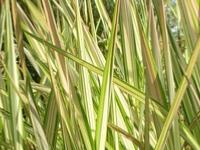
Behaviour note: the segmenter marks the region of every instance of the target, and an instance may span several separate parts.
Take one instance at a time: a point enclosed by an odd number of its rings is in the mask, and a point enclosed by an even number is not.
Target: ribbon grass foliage
[[[152,149],[161,150],[200,149],[200,57],[200,20],[199,16],[200,4],[199,0],[104,0],[0,0],[0,149],[37,149],[41,150],[56,149],[86,149],[91,150]]]

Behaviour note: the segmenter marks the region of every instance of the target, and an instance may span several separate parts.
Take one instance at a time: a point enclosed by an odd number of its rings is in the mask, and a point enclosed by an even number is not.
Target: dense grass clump
[[[51,149],[104,150],[139,149],[172,150],[191,149],[200,150],[200,63],[199,59],[200,47],[200,33],[199,0],[33,0],[0,0],[0,149],[11,149],[22,150],[33,149],[46,150]]]

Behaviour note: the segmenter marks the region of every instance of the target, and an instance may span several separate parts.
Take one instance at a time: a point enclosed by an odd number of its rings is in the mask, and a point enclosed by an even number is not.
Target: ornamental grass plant
[[[52,149],[65,150],[183,150],[200,150],[200,24],[200,0],[0,0],[0,149],[5,150],[9,149],[18,150],[48,150]]]

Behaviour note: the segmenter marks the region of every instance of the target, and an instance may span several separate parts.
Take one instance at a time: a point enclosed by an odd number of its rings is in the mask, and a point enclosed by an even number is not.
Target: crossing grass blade
[[[185,93],[185,91],[190,81],[189,81],[191,77],[192,73],[199,56],[200,52],[200,39],[199,39],[196,44],[195,49],[194,47],[193,53],[190,59],[190,61],[185,72],[180,85],[173,100],[171,107],[168,114],[164,125],[162,130],[157,144],[155,149],[158,150],[163,149],[164,143],[165,140],[167,136],[167,132],[171,126],[173,120],[175,116],[176,115],[181,103],[183,97]]]
[[[49,149],[49,145],[47,141],[46,136],[41,123],[39,114],[36,107],[34,98],[32,89],[30,83],[30,79],[31,78],[27,77],[26,86],[27,92],[26,90],[27,94],[26,92],[27,96],[28,101],[29,99],[29,104],[30,116],[32,123],[35,136],[37,145],[36,147],[41,150],[47,150]]]
[[[99,68],[92,65],[74,56],[68,53],[64,52],[64,50],[60,49],[53,45],[37,37],[36,36],[29,33],[26,34],[28,34],[36,39],[41,42],[50,47],[55,48],[53,49],[61,53],[67,57],[68,57],[80,64],[92,71],[93,71],[98,74],[103,75],[103,71]],[[116,85],[120,87],[120,89],[124,91],[125,92],[126,92],[139,100],[143,103],[144,103],[144,99],[145,97],[144,93],[141,93],[143,92],[137,90],[133,87],[124,82],[123,82],[115,77],[114,77],[113,81]],[[158,105],[157,108],[158,110],[159,108],[161,112],[162,112],[164,116],[167,115],[167,112],[164,107],[163,107],[159,105],[158,104],[155,100],[151,99],[150,98],[152,104],[152,102],[153,102]],[[155,107],[155,106],[156,105],[152,106]]]

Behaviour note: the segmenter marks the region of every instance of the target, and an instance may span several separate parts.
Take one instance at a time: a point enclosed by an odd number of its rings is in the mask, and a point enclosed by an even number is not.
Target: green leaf
[[[11,128],[14,148],[18,150],[23,149],[23,128],[22,115],[22,111],[21,102],[15,90],[9,80],[8,81],[8,90],[10,110],[9,110],[11,113]],[[6,1],[5,8],[6,12],[6,20],[5,39],[5,50],[8,54],[7,62],[7,66],[9,74],[11,75],[14,83],[17,89],[19,89],[19,82],[18,71],[16,61],[16,55],[14,45],[14,41],[12,25],[12,21],[10,9],[10,1]]]
[[[189,82],[189,80],[192,74],[193,69],[198,59],[200,52],[200,39],[199,39],[196,44],[195,49],[194,47],[193,53],[190,59],[190,61],[185,72],[183,77],[182,78],[181,84],[180,84],[178,89],[172,102],[171,107],[168,114],[162,130],[157,144],[155,149],[158,150],[163,149],[164,143],[167,137],[167,133],[172,124],[172,122],[175,116],[176,115],[180,105],[185,92]]]
[[[114,15],[113,19],[111,36],[110,38],[108,50],[109,51],[108,54],[105,66],[105,70],[104,71],[100,97],[98,109],[97,121],[96,134],[95,138],[96,142],[96,149],[99,150],[103,150],[105,147],[107,132],[107,123],[109,111],[110,104],[111,98],[112,87],[113,69],[114,62],[115,48],[115,44],[117,36],[117,29],[119,13],[120,0],[118,0],[117,2],[116,0]]]

